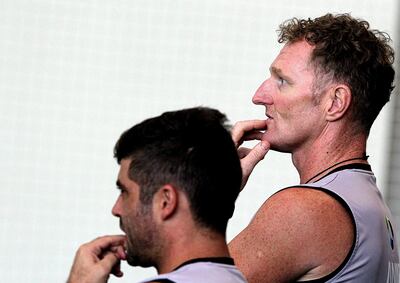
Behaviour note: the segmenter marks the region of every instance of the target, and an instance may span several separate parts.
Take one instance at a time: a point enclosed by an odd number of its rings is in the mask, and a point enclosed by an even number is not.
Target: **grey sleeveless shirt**
[[[325,192],[336,198],[349,212],[353,219],[355,227],[355,239],[353,246],[346,259],[337,270],[325,277],[317,280],[303,282],[348,282],[359,283],[374,282],[383,283],[388,282],[399,283],[399,256],[398,252],[397,239],[394,233],[393,220],[392,216],[377,187],[375,177],[371,170],[370,166],[365,164],[352,164],[340,167],[335,170],[316,182],[302,185],[300,187],[320,190]]]

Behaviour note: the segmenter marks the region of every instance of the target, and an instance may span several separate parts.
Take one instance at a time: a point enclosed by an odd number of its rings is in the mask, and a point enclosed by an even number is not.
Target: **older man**
[[[266,120],[245,121],[237,123],[233,131],[233,138],[238,147],[245,140],[258,139],[262,142],[252,149],[240,148],[244,176],[243,185],[255,165],[262,159],[269,149],[291,153],[293,163],[299,173],[300,185],[282,189],[264,203],[248,226],[228,246],[239,268],[251,283],[274,282],[399,282],[399,260],[396,238],[393,233],[391,214],[378,189],[366,155],[366,145],[371,126],[381,109],[389,99],[393,87],[394,71],[392,66],[394,59],[393,49],[388,45],[389,39],[385,33],[370,29],[366,21],[356,19],[347,14],[341,15],[327,15],[314,19],[291,19],[280,26],[279,43],[286,43],[270,67],[270,77],[262,83],[252,99],[254,103],[265,107]]]

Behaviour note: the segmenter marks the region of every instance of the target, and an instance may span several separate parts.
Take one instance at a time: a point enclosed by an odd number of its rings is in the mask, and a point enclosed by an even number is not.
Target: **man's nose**
[[[118,217],[120,216],[119,209],[119,197],[112,208],[112,211],[111,211],[114,216]]]
[[[269,103],[267,102],[271,99],[268,99],[268,79],[261,84],[255,93],[252,99],[252,102],[257,105],[264,105]]]

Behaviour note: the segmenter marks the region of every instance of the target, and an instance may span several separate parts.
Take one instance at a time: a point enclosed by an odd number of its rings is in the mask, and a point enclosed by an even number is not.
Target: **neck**
[[[306,183],[310,181],[314,181],[326,175],[331,171],[341,166],[354,163],[368,163],[365,158],[366,152],[366,137],[363,133],[356,135],[347,135],[342,135],[340,139],[333,137],[317,140],[311,145],[292,153],[292,159],[300,177],[300,183]]]
[[[170,240],[168,242],[168,247],[162,259],[156,267],[159,274],[167,273],[172,271],[179,266],[187,261],[199,258],[228,257],[230,256],[225,237],[208,229],[202,229],[192,233],[183,232],[178,234],[177,231],[172,231]]]

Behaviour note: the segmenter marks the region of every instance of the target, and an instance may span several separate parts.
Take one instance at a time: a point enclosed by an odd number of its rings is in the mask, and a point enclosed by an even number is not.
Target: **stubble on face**
[[[151,208],[151,204],[147,205],[142,204],[135,213],[121,220],[122,227],[126,233],[127,239],[127,261],[129,265],[145,267],[156,266],[161,253],[162,241],[160,241],[160,235],[153,219],[153,216]]]
[[[313,124],[317,118],[320,94],[315,91],[323,91],[325,86],[325,80],[329,81],[329,77],[322,77],[324,80],[320,83],[316,83],[316,71],[313,64],[309,62],[313,47],[304,41],[300,41],[285,45],[278,56],[274,61],[271,67],[270,91],[271,101],[265,104],[266,108],[266,115],[272,117],[272,120],[267,120],[268,128],[263,137],[271,143],[271,149],[283,152],[292,152],[306,141],[314,128]],[[282,79],[282,83],[278,84]],[[324,82],[324,86],[320,85]]]

